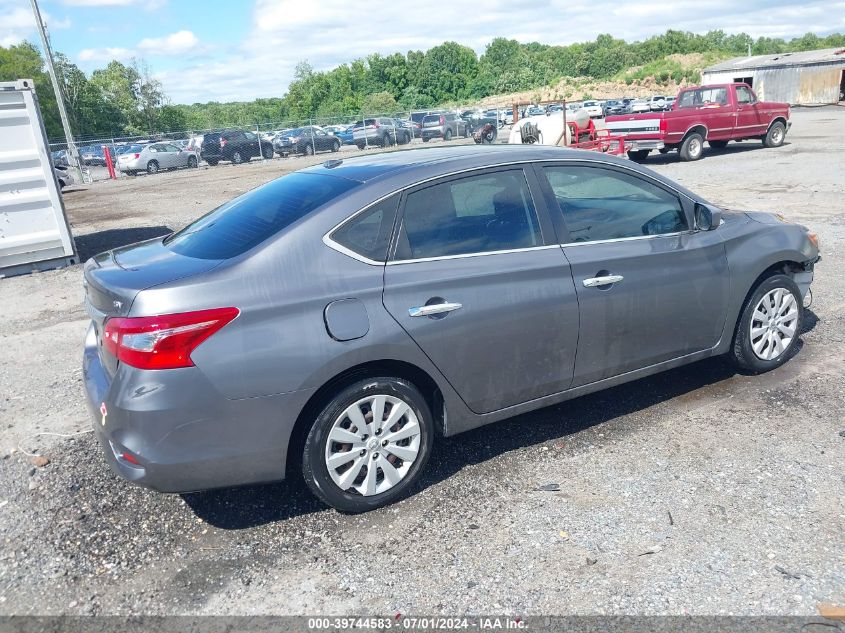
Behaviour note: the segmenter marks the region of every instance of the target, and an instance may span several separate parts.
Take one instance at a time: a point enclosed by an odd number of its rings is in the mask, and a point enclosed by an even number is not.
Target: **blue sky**
[[[710,0],[508,0],[415,0],[411,3],[388,0],[234,0],[38,0],[56,50],[64,53],[88,73],[116,58],[126,62],[133,57],[145,59],[173,102],[243,100],[284,94],[296,64],[306,58],[316,69],[327,69],[373,52],[388,53],[428,48],[449,39],[472,47],[480,54],[492,38],[500,36],[555,45],[587,40],[605,32],[630,41],[664,32],[668,28],[701,32],[720,28],[730,33],[744,31],[757,36],[794,37],[809,31],[822,35],[845,30],[845,0]],[[0,0],[0,46],[27,40],[38,41],[29,0]]]

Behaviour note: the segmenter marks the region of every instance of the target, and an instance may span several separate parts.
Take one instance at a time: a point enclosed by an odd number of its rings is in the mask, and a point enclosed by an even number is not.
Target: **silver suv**
[[[397,125],[393,119],[386,117],[369,118],[356,122],[353,127],[353,141],[359,149],[363,149],[367,146],[374,146],[387,147],[396,144]]]
[[[422,125],[421,134],[423,142],[427,142],[436,137],[443,138],[444,141],[449,141],[452,137],[459,136],[469,137],[471,134],[471,127],[467,122],[454,113],[443,113],[441,114],[431,114],[424,117],[422,121]]]

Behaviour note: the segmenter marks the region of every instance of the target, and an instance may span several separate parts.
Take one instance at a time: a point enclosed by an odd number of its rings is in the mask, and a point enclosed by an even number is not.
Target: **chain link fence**
[[[196,167],[205,165],[200,154],[202,138],[205,134],[224,130],[238,130],[255,134],[258,138],[262,157],[267,150],[262,145],[266,143],[273,147],[273,141],[277,135],[305,128],[306,136],[310,133],[311,153],[319,151],[313,128],[329,128],[328,132],[339,136],[343,145],[356,145],[351,136],[351,126],[359,122],[388,120],[388,134],[392,142],[407,139],[409,143],[421,137],[421,120],[427,113],[461,112],[481,110],[477,104],[458,108],[419,109],[387,112],[335,114],[295,119],[283,119],[244,125],[221,126],[207,129],[190,129],[155,132],[139,135],[124,135],[95,138],[86,137],[73,139],[78,153],[78,163],[81,167],[83,183],[106,180],[112,177],[107,162],[111,160],[115,178],[125,178],[129,175],[120,169],[119,156],[133,147],[155,143],[175,144],[180,149],[196,154]],[[49,143],[54,164],[61,167],[68,165],[68,144],[62,141]],[[372,134],[363,134],[361,140],[365,150],[372,146],[382,147],[383,142],[374,142]],[[273,158],[282,158],[277,152],[271,154]]]

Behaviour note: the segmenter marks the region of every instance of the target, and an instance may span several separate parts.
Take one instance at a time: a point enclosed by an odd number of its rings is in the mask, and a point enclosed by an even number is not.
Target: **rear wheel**
[[[310,156],[314,154],[314,149],[312,145],[312,144],[309,143],[304,145],[302,152],[305,156]]]
[[[207,165],[214,166],[218,165],[219,161],[219,159],[207,159],[207,161],[205,161],[209,164]]]
[[[159,170],[159,166],[158,161],[152,160],[147,163],[146,170],[148,174],[156,174]]]
[[[784,143],[785,137],[785,127],[783,123],[778,121],[771,125],[763,139],[763,145],[768,148],[779,147]]]
[[[639,162],[640,161],[644,161],[650,153],[650,150],[634,150],[627,153],[630,160]]]
[[[273,157],[274,152],[273,151],[272,146],[264,146],[262,149],[262,154],[265,159],[272,159]]]
[[[232,154],[231,161],[234,164],[241,164],[244,160],[243,156],[239,150],[235,150]]]
[[[451,129],[447,129],[444,134],[444,141],[448,142],[449,141],[451,140],[452,134]]]
[[[404,496],[417,480],[428,459],[433,441],[434,425],[427,403],[417,388],[406,380],[389,377],[378,377],[359,381],[344,389],[328,402],[314,422],[305,441],[302,464],[304,478],[311,491],[326,504],[344,512],[356,513],[370,510],[389,504]]]
[[[793,352],[801,330],[803,318],[803,307],[800,291],[791,277],[783,274],[775,274],[763,280],[750,295],[745,304],[735,332],[731,354],[733,362],[742,370],[753,373],[761,373],[775,368],[786,362]]]
[[[332,145],[331,150],[333,152],[338,152],[340,149],[340,142],[338,141],[334,141]]]
[[[430,141],[430,137],[424,137],[423,136],[422,141],[426,143]]]
[[[703,147],[704,137],[699,133],[691,133],[683,141],[680,148],[680,157],[682,161],[694,161],[700,159],[703,153]]]

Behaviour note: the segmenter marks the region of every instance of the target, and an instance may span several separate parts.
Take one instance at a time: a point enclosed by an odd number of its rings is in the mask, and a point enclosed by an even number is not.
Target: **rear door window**
[[[185,256],[203,259],[225,259],[237,256],[256,246],[308,214],[359,185],[356,181],[321,174],[301,173],[292,173],[253,190],[230,201],[166,239],[164,243],[174,251]]]
[[[543,245],[537,216],[525,176],[521,168],[486,173],[448,181],[414,191],[407,195],[395,259],[412,259],[469,254],[527,248]]]

